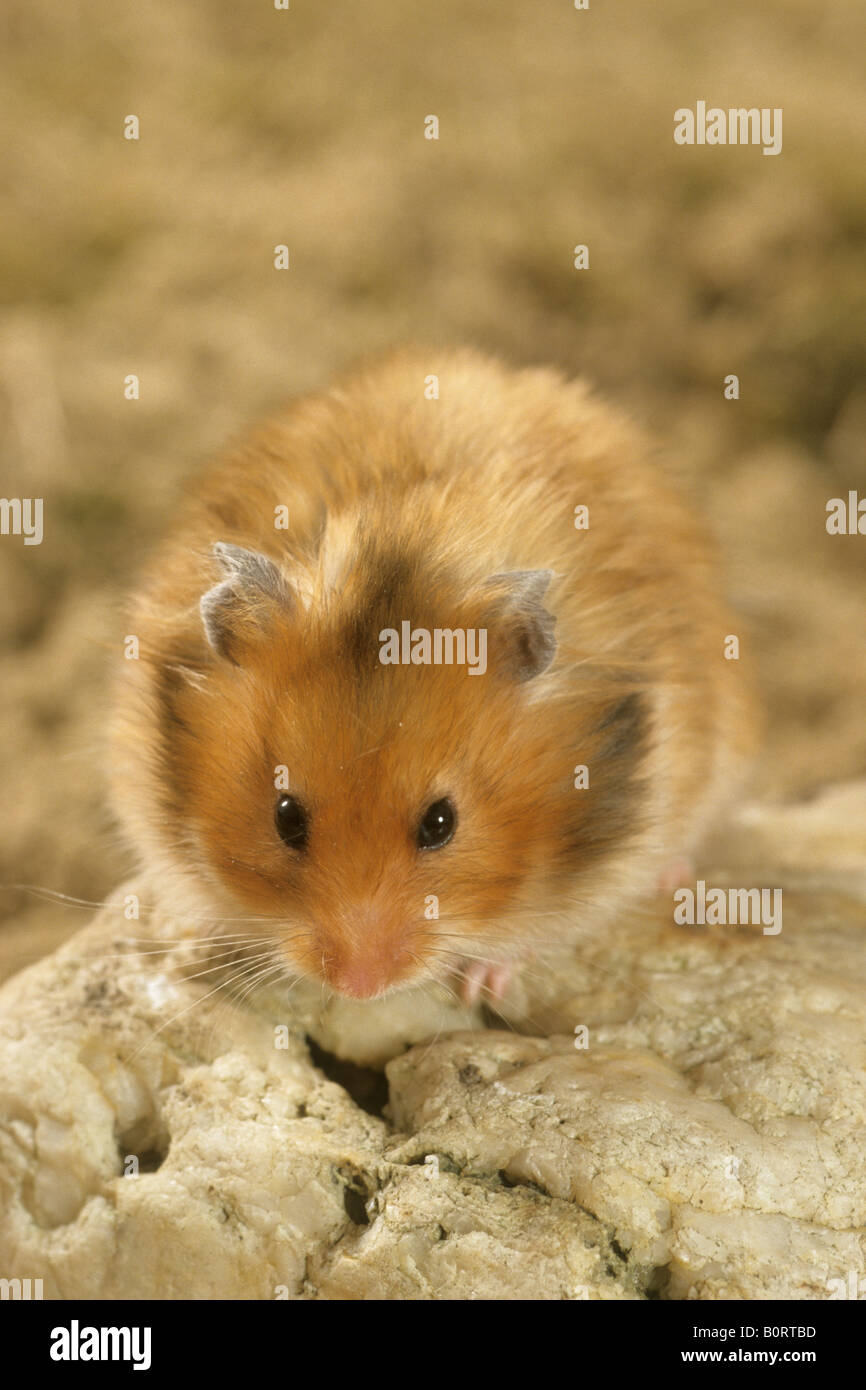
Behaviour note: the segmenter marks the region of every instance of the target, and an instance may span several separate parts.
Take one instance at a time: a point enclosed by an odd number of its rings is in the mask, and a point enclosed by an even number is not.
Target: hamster
[[[640,433],[585,386],[549,369],[514,370],[472,349],[436,354],[406,349],[346,375],[332,389],[296,401],[196,482],[133,600],[130,632],[139,639],[139,659],[122,661],[110,737],[113,806],[166,910],[246,932],[285,978],[310,977],[349,999],[370,999],[433,979],[458,979],[466,1001],[502,996],[513,963],[606,927],[655,890],[670,866],[691,853],[738,786],[754,739],[752,704],[738,660],[726,660],[725,643],[738,630],[718,594],[717,567],[704,528],[654,466]]]

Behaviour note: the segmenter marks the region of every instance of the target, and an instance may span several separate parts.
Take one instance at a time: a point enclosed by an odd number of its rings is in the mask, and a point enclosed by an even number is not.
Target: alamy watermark
[[[133,1370],[148,1370],[151,1365],[151,1341],[152,1329],[148,1326],[80,1326],[78,1319],[73,1319],[68,1327],[60,1325],[51,1331],[50,1358],[55,1361],[123,1361],[132,1363]]]
[[[43,1278],[11,1278],[0,1278],[0,1301],[26,1301],[43,1299]]]
[[[847,500],[842,498],[831,498],[826,504],[827,516],[825,526],[827,533],[833,535],[845,534],[852,535],[866,535],[866,498],[861,499],[856,490],[849,490]]]
[[[23,535],[25,545],[40,545],[43,538],[43,498],[0,498],[0,535]]]
[[[390,628],[379,631],[380,648],[379,657],[381,664],[453,665],[467,665],[469,675],[485,674],[487,667],[487,629],[413,629],[410,621],[403,621],[399,630]]]
[[[707,888],[705,881],[698,880],[695,889],[681,888],[674,892],[674,921],[679,925],[762,925],[764,935],[775,935],[782,931],[782,889]]]
[[[705,101],[698,101],[694,111],[690,108],[678,108],[674,113],[674,141],[680,145],[759,145],[763,145],[763,155],[778,155],[782,149],[782,108],[728,108],[708,107]]]

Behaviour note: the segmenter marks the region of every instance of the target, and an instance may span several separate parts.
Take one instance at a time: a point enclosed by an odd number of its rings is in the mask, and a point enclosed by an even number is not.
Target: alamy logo
[[[410,621],[403,621],[399,632],[395,629],[385,629],[379,632],[380,649],[379,656],[381,664],[468,665],[468,675],[485,674],[487,667],[487,629],[413,629]]]
[[[764,935],[778,934],[782,928],[782,889],[734,889],[708,888],[704,880],[697,880],[696,889],[682,888],[674,892],[674,921],[680,925],[762,925]]]
[[[52,1329],[51,1335],[50,1358],[57,1361],[132,1361],[134,1370],[148,1370],[151,1364],[151,1327],[112,1327],[80,1326],[77,1319],[73,1319],[69,1327],[59,1326]]]
[[[24,545],[40,545],[43,538],[43,499],[19,498],[0,498],[0,535],[24,535]]]
[[[728,108],[707,107],[706,101],[697,101],[695,112],[690,108],[678,108],[674,113],[674,141],[681,145],[729,145],[762,144],[764,155],[778,155],[782,149],[782,108]]]

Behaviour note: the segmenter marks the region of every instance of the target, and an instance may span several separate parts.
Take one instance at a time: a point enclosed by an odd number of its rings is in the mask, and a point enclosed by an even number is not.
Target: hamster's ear
[[[200,610],[205,634],[210,645],[217,654],[238,665],[244,645],[266,631],[278,613],[292,611],[296,605],[296,596],[276,565],[263,554],[218,541],[211,550],[224,577],[200,599]]]
[[[547,669],[553,660],[556,650],[554,633],[555,617],[542,606],[542,600],[554,573],[549,570],[529,570],[499,573],[487,580],[484,588],[500,591],[492,611],[498,646],[504,651],[505,667],[516,681],[524,682],[532,679]]]

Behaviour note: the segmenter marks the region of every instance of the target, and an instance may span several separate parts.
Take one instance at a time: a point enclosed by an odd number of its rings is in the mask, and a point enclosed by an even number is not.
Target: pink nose
[[[360,959],[351,959],[334,963],[326,972],[326,978],[333,989],[349,998],[366,999],[374,998],[385,990],[391,981],[393,972],[390,962],[376,962]]]

